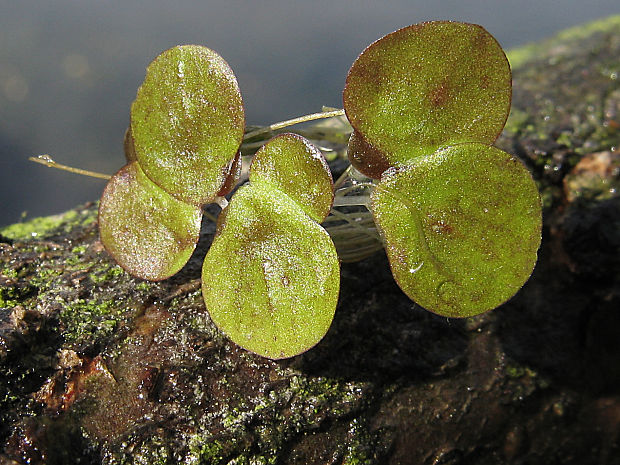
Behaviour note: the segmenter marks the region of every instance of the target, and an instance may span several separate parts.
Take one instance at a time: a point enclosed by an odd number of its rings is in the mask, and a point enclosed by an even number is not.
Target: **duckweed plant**
[[[205,304],[215,324],[239,346],[271,359],[291,357],[312,348],[328,331],[337,305],[339,289],[338,241],[360,246],[360,257],[373,251],[378,238],[386,250],[393,274],[402,291],[425,309],[449,317],[468,317],[493,309],[512,297],[529,278],[536,261],[541,235],[541,207],[538,192],[528,171],[518,159],[492,146],[505,124],[511,102],[511,75],[508,61],[497,41],[480,26],[455,22],[428,22],[403,28],[372,43],[354,62],[347,77],[343,95],[344,109],[304,119],[345,114],[353,130],[347,147],[351,165],[335,186],[321,151],[300,135],[285,133],[270,139],[256,152],[249,170],[249,180],[230,195],[239,181],[242,142],[262,131],[245,132],[243,104],[234,74],[217,52],[190,44],[165,51],[151,63],[131,109],[131,122],[124,142],[128,163],[110,179],[99,204],[100,239],[111,256],[132,275],[149,280],[162,280],[178,272],[189,259],[198,241],[203,205],[216,201],[223,208],[218,218],[215,238],[203,262],[202,289]],[[340,259],[355,259],[355,251],[344,247]]]

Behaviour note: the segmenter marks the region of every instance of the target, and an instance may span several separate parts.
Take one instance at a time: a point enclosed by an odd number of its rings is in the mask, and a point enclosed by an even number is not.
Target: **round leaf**
[[[322,154],[315,146],[299,135],[287,133],[274,137],[263,146],[256,154],[251,165],[249,178],[252,183],[265,182],[285,194],[298,203],[301,208],[315,221],[320,222],[326,218],[331,208],[334,198],[332,177],[327,164]]]
[[[274,359],[290,357],[306,351],[320,341],[330,326],[337,304],[339,288],[339,266],[336,250],[327,232],[300,209],[297,203],[264,183],[255,183],[240,188],[218,220],[218,232],[205,258],[202,274],[202,290],[206,306],[214,323],[238,345],[257,354]]]
[[[488,32],[478,25],[454,22],[429,22],[403,28],[380,39],[365,49],[352,66],[347,77],[343,97],[346,114],[353,127],[374,150],[372,157],[382,155],[386,160],[374,165],[403,166],[416,157],[433,152],[440,147],[467,142],[492,143],[502,130],[509,112],[511,96],[511,75],[508,62],[499,44]],[[376,179],[382,174],[372,170],[361,172]]]
[[[149,180],[142,171],[136,162],[125,166],[110,179],[100,200],[99,213],[99,222],[100,238],[106,249],[119,265],[131,274],[137,277],[150,280],[162,280],[178,272],[189,259],[199,238],[202,213],[200,208],[180,201],[172,197]]]
[[[519,160],[494,147],[474,143],[449,147],[430,156],[416,160],[410,167],[386,172],[372,196],[371,208],[377,224],[384,237],[388,256],[394,277],[403,291],[413,300],[426,309],[445,316],[454,317],[472,316],[497,307],[517,292],[529,277],[536,262],[541,236],[541,207],[537,189],[529,173]]]
[[[144,82],[139,89],[131,110],[131,129],[137,160],[148,177],[167,192],[181,200],[198,205],[211,202],[224,183],[227,176],[230,163],[237,152],[242,140],[244,129],[244,115],[242,101],[236,79],[228,64],[214,51],[201,46],[187,45],[172,48],[162,53],[148,66]]]

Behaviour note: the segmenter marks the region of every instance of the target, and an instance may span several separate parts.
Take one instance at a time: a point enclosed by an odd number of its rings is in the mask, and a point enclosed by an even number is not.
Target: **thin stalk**
[[[247,140],[259,135],[294,125],[319,119],[322,119],[339,116],[344,116],[345,113],[343,109],[334,110],[310,114],[273,124],[272,125],[257,129],[249,132],[244,135],[243,140]]]
[[[102,179],[108,180],[112,177],[109,175],[82,169],[72,167],[55,162],[49,155],[45,154],[37,157],[29,157],[29,160],[46,166],[51,168],[55,168],[73,173],[87,176]]]
[[[375,188],[376,184],[369,182],[361,182],[345,187],[341,187],[335,191],[335,197],[343,197],[349,193],[360,189],[361,188]]]
[[[337,180],[335,181],[334,186],[334,190],[337,190],[336,191],[345,183],[349,176],[349,174],[352,168],[352,165],[349,165]]]
[[[378,242],[381,242],[379,237],[376,232],[376,229],[373,228],[372,231],[368,228],[363,227],[354,221],[346,214],[340,212],[337,210],[333,209],[330,213],[339,219],[344,221],[350,225],[353,231],[363,234]],[[329,228],[326,229],[329,231]],[[373,235],[373,231],[375,231]]]
[[[370,212],[366,211],[364,212],[357,212],[353,215],[355,215],[356,221],[361,222],[364,224],[368,223],[369,224],[374,224],[373,216]],[[342,220],[333,215],[329,215],[322,223],[323,224],[338,222],[340,223]],[[337,226],[330,226],[330,229],[335,229],[349,227],[344,224]]]
[[[361,195],[359,196],[347,196],[349,197],[341,196],[336,196],[334,200],[333,207],[350,206],[363,206],[367,207],[370,203],[370,196],[366,195]]]
[[[217,217],[205,210],[202,211],[202,212],[205,217],[209,220],[214,223],[217,223]]]

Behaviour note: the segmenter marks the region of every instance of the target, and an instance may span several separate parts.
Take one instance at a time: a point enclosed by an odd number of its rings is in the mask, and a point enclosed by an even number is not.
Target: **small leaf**
[[[234,158],[230,162],[225,171],[226,175],[225,181],[216,195],[223,197],[230,193],[234,188],[239,180],[241,175],[242,165],[242,160],[241,151],[239,150]]]
[[[123,143],[124,151],[127,164],[132,162],[137,161],[134,144],[133,138],[131,132],[131,127],[128,127],[126,131],[125,131]]]
[[[511,75],[508,62],[499,44],[488,32],[478,25],[454,22],[428,22],[404,28],[387,35],[370,45],[355,61],[348,74],[343,96],[345,112],[353,128],[362,138],[357,141],[357,152],[351,160],[365,175],[379,179],[378,169],[364,167],[402,166],[419,156],[432,153],[440,147],[467,142],[493,143],[503,128],[509,111],[511,96]],[[365,161],[363,145],[371,146],[373,163]]]
[[[472,316],[497,307],[517,292],[529,277],[536,262],[541,233],[541,207],[537,189],[529,173],[519,160],[494,147],[473,143],[449,147],[424,158],[417,159],[411,166],[386,172],[372,196],[372,209],[375,220],[384,237],[392,272],[401,289],[419,305],[438,314],[451,317]]]
[[[178,272],[189,259],[194,250],[199,237],[202,214],[201,208],[178,201],[149,180],[142,171],[137,163],[133,162],[125,166],[110,179],[100,200],[99,215],[99,227],[101,240],[106,249],[119,265],[134,276],[150,280],[162,280]]]
[[[298,135],[287,133],[274,137],[257,152],[251,165],[250,181],[254,183],[264,182],[279,190],[298,203],[301,208],[313,219],[318,222],[323,221],[330,211],[333,201],[333,181],[327,164],[321,152],[304,138]]]
[[[238,345],[257,354],[274,359],[291,357],[310,349],[325,335],[333,319],[339,291],[339,268],[336,250],[327,232],[304,212],[295,201],[263,181],[240,187],[218,220],[218,232],[205,258],[202,274],[202,290],[206,306],[215,324]]]
[[[384,172],[392,166],[393,161],[388,158],[386,154],[367,142],[363,136],[354,129],[349,139],[347,150],[347,155],[352,166],[365,175],[372,178],[379,179]]]
[[[236,79],[228,64],[215,52],[205,47],[188,45],[172,48],[162,53],[149,65],[144,82],[139,89],[131,110],[131,131],[137,159],[145,173],[153,182],[175,197],[186,202],[201,205],[212,201],[226,180],[230,163],[240,147],[244,130],[244,115],[242,101]]]

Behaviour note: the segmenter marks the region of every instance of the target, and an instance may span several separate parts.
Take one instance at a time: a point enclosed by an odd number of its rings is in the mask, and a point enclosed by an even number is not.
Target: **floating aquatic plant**
[[[202,273],[202,289],[206,306],[215,324],[240,346],[269,358],[290,357],[305,351],[316,344],[329,329],[337,303],[340,279],[338,257],[330,236],[319,224],[329,213],[333,201],[332,178],[324,158],[318,150],[302,137],[292,134],[283,134],[270,140],[256,154],[251,164],[248,184],[241,187],[219,217],[216,236],[205,258]]]
[[[344,109],[310,115],[244,133],[243,105],[235,77],[225,61],[212,50],[198,46],[178,46],[163,53],[151,63],[131,109],[131,123],[125,137],[126,166],[110,178],[100,202],[99,220],[101,240],[111,255],[129,273],[148,280],[163,280],[181,269],[195,250],[204,204],[216,201],[223,207],[213,242],[205,258],[202,271],[202,293],[213,322],[239,346],[273,359],[295,356],[316,344],[329,329],[338,300],[340,272],[334,237],[343,260],[350,261],[376,251],[379,231],[395,279],[404,292],[425,309],[450,317],[468,317],[495,308],[516,293],[528,278],[536,262],[541,233],[541,207],[537,189],[528,171],[518,159],[492,146],[505,124],[511,102],[511,75],[507,59],[497,41],[479,25],[439,21],[409,26],[379,39],[362,52],[349,71],[343,95]],[[345,114],[353,130],[347,147],[351,166],[337,185],[334,204],[334,182],[321,152],[305,138],[288,132],[264,141],[262,136],[298,122]],[[256,151],[249,170],[249,183],[238,188],[228,203],[223,197],[235,189],[241,170],[241,154]],[[55,167],[53,160],[36,160]],[[369,177],[361,183],[356,173]]]
[[[223,60],[211,50],[196,46],[181,46],[166,51],[151,63],[131,109],[131,122],[124,143],[128,164],[109,180],[100,203],[100,236],[107,250],[129,273],[145,279],[160,280],[175,274],[189,259],[198,240],[202,215],[201,206],[229,193],[236,184],[241,166],[240,147],[244,128],[243,105],[234,75]],[[203,265],[203,295],[213,321],[234,341],[243,347],[270,358],[290,357],[306,350],[318,342],[329,329],[337,303],[339,286],[339,263],[333,242],[319,223],[328,215],[333,201],[333,184],[330,172],[320,151],[299,135],[285,134],[272,139],[258,151],[251,166],[250,184],[241,188],[219,217],[218,232]]]
[[[426,309],[449,317],[467,317],[495,308],[515,294],[529,277],[536,262],[541,233],[541,205],[536,187],[528,171],[516,158],[490,145],[501,132],[509,112],[511,96],[511,75],[508,61],[496,40],[480,26],[453,22],[429,22],[404,28],[388,35],[370,45],[357,59],[349,71],[344,92],[344,108],[354,130],[349,143],[349,157],[353,166],[369,177],[380,179],[371,197],[370,208],[383,237],[393,274],[400,287],[407,295]]]
[[[172,48],[162,53],[148,66],[145,79],[131,108],[131,122],[125,138],[125,153],[129,163],[111,178],[101,198],[99,213],[99,224],[102,243],[117,262],[131,274],[148,280],[162,280],[178,272],[190,258],[198,240],[202,215],[201,206],[213,200],[230,188],[226,182],[238,172],[238,152],[244,132],[244,114],[241,96],[234,74],[225,61],[214,51],[202,46],[187,45]]]

